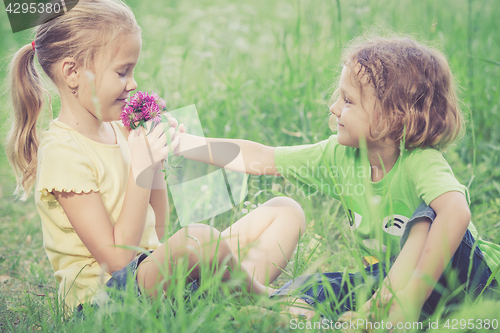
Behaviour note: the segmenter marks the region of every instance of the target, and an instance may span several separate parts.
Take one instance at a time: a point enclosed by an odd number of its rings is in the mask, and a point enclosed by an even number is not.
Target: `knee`
[[[219,238],[220,232],[214,228],[208,225],[202,224],[191,224],[185,227],[189,236],[189,237],[196,240],[196,241],[201,243],[211,239],[215,239],[216,240]]]
[[[198,246],[202,248],[215,244],[222,240],[220,232],[216,229],[208,225],[200,224],[193,224],[186,227],[187,231],[187,237],[191,240],[197,243]]]
[[[301,206],[294,200],[288,197],[277,197],[270,200],[269,202],[273,205],[278,207],[280,211],[279,213],[287,215],[290,227],[296,227],[299,231],[302,236],[306,229],[306,221],[304,212]]]
[[[205,259],[211,262],[217,257],[222,259],[229,255],[231,251],[230,247],[226,240],[221,237],[221,233],[216,229],[210,226],[201,224],[195,224],[187,227],[188,229],[188,237],[192,240],[197,243],[197,246]]]

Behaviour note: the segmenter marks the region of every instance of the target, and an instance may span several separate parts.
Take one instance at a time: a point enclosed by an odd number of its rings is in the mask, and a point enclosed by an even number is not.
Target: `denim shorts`
[[[112,299],[119,300],[123,300],[120,292],[132,287],[138,298],[141,294],[137,280],[137,270],[139,266],[153,251],[148,251],[143,253],[142,253],[133,260],[126,266],[120,270],[111,273],[111,278],[106,282],[107,292],[107,296],[105,293],[104,302],[102,297],[97,297],[101,300],[97,301],[96,296],[91,304],[92,307],[99,308],[99,304],[105,303]],[[195,292],[199,286],[197,280],[193,280],[190,285],[190,291]],[[82,303],[75,309],[77,313],[81,312],[83,308]]]
[[[110,291],[117,290],[126,290],[129,286],[130,283],[139,297],[141,295],[137,280],[137,269],[139,266],[153,251],[148,251],[141,254],[132,261],[125,267],[118,271],[111,273],[111,277],[106,284]],[[193,292],[198,289],[198,280],[193,280],[190,287],[190,291]]]
[[[111,278],[106,282],[106,287],[118,290],[126,290],[128,284],[133,283],[133,288],[138,296],[140,292],[136,277],[138,266],[154,251],[148,251],[143,253],[142,253],[133,260],[126,266],[120,270],[111,273]]]
[[[111,278],[106,283],[107,291],[104,295],[100,293],[95,296],[90,304],[91,307],[97,309],[104,303],[109,302],[110,298],[115,298],[122,299],[118,291],[126,290],[129,286],[134,289],[135,293],[140,297],[140,290],[136,279],[137,269],[140,263],[150,255],[154,251],[149,251],[142,253],[134,259],[126,266],[120,270],[111,273]],[[83,305],[79,304],[75,309],[75,313],[80,316],[82,315]]]
[[[356,304],[356,293],[366,287],[372,295],[377,289],[380,281],[384,278],[395,260],[394,256],[389,263],[377,263],[366,268],[364,272],[352,273],[325,273],[302,276],[287,283],[271,296],[286,296],[295,295],[311,305],[318,303],[328,302],[332,311],[338,315],[346,311],[353,310]],[[484,256],[479,247],[474,246],[475,241],[471,233],[467,230],[459,246],[448,265],[422,309],[422,316],[425,318],[433,313],[441,299],[446,300],[446,305],[452,305],[460,302],[466,297],[475,298],[483,291],[492,272],[486,263]],[[410,224],[419,218],[426,217],[433,221],[436,215],[432,209],[424,204],[419,206],[408,223],[407,232],[410,227]],[[485,293],[493,292],[498,289],[497,281],[493,280],[490,286],[486,288]],[[463,291],[457,295],[451,295],[453,291],[462,286]],[[402,243],[406,240],[403,234]]]

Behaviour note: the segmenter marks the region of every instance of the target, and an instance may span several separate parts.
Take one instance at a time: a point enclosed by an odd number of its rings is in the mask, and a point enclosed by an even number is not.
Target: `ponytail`
[[[14,195],[22,194],[21,200],[25,200],[29,197],[35,182],[37,163],[37,152],[39,141],[37,130],[37,121],[45,102],[45,96],[47,92],[44,87],[43,82],[36,68],[34,59],[35,51],[31,44],[22,47],[15,55],[10,63],[9,72],[10,95],[13,111],[11,117],[12,121],[12,125],[7,137],[6,152],[7,157],[16,175],[17,186]]]
[[[7,157],[15,173],[17,181],[16,195],[22,194],[21,200],[26,200],[29,196],[36,180],[37,154],[39,143],[37,132],[37,122],[45,101],[46,96],[50,97],[44,87],[42,79],[35,66],[35,44],[37,61],[49,79],[56,83],[57,79],[53,70],[61,60],[67,57],[73,58],[85,68],[92,68],[97,53],[105,49],[109,42],[114,40],[121,34],[140,33],[140,29],[130,8],[120,0],[80,0],[72,10],[41,25],[36,30],[36,43],[26,45],[15,54],[9,68],[11,99],[13,111],[11,128],[7,138],[6,151]]]

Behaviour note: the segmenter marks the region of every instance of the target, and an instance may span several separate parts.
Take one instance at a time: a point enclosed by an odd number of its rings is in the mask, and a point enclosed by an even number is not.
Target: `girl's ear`
[[[66,57],[68,58],[63,59],[59,66],[60,66],[60,72],[62,76],[63,81],[72,89],[76,89],[79,85],[81,71],[76,60],[73,58]]]

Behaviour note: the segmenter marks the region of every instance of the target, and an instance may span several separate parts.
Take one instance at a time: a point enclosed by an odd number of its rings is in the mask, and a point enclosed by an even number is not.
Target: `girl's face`
[[[364,138],[369,146],[373,142],[370,132],[370,120],[374,110],[376,98],[374,94],[374,89],[361,78],[361,84],[363,84],[363,92],[362,96],[360,87],[356,84],[356,80],[354,72],[357,72],[357,67],[354,71],[348,66],[344,66],[342,71],[339,89],[339,98],[330,108],[330,112],[337,117],[337,138],[339,143],[346,146],[360,148],[360,139]]]
[[[122,35],[117,41],[113,42],[109,49],[104,51],[96,61],[95,67],[97,74],[95,78],[84,75],[80,86],[79,93],[82,97],[82,105],[97,118],[102,121],[106,122],[118,120],[121,113],[125,105],[130,92],[137,88],[137,84],[134,79],[134,69],[139,59],[141,47],[141,37],[137,34]],[[97,97],[100,111],[96,110],[95,103],[92,99],[93,94]],[[95,92],[93,92],[93,88],[91,82],[95,82]]]

